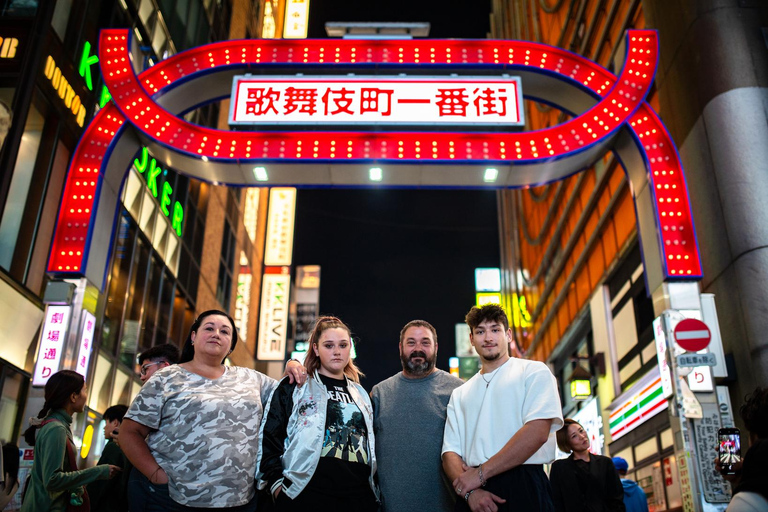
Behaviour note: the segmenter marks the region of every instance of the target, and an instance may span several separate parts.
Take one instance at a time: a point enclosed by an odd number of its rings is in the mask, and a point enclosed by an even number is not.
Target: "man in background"
[[[138,357],[138,361],[140,368],[140,378],[143,385],[157,370],[173,364],[177,364],[180,358],[180,353],[177,346],[169,343],[154,346],[143,352]]]
[[[102,416],[105,422],[104,431],[106,442],[97,465],[108,464],[117,466],[123,469],[121,476],[113,479],[96,481],[88,485],[87,489],[91,504],[91,512],[124,512],[128,511],[127,502],[127,466],[128,462],[117,441],[120,426],[128,409],[127,405],[115,405],[108,408]]]
[[[447,405],[452,391],[464,382],[435,366],[438,348],[436,331],[432,325],[422,320],[413,320],[405,325],[400,334],[399,350],[403,371],[375,385],[371,393],[374,412],[374,427],[379,480],[382,498],[382,512],[422,512],[426,510],[453,510],[455,496],[442,470],[440,456]]]
[[[628,463],[623,457],[613,457],[613,463],[620,477],[624,492],[623,499],[627,512],[648,512],[647,497],[645,493],[635,481],[631,480],[626,477],[628,470]]]

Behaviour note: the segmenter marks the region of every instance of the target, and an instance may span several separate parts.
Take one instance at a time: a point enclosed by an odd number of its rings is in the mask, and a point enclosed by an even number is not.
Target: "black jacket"
[[[623,488],[616,470],[611,459],[604,456],[590,454],[590,463],[582,463],[575,461],[573,454],[567,458],[555,461],[552,466],[550,476],[554,503],[556,512],[625,512],[625,506],[623,502]]]

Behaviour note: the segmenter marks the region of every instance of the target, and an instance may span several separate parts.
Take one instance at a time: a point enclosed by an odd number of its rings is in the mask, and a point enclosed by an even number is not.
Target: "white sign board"
[[[32,383],[36,386],[44,386],[52,374],[58,371],[62,354],[64,350],[71,312],[71,306],[58,306],[48,305],[46,312],[41,337],[40,345]]]
[[[677,363],[679,367],[688,367],[711,366],[716,366],[716,359],[714,354],[708,353],[685,353],[677,356]]]
[[[524,126],[520,77],[493,79],[485,77],[449,78],[309,78],[292,76],[263,78],[239,76],[234,78],[229,120],[230,124],[316,124],[357,125],[362,124],[465,125]]]
[[[264,264],[268,266],[283,266],[290,265],[292,261],[292,252],[294,231],[296,196],[296,188],[272,188],[270,191],[265,248]]]
[[[257,348],[257,360],[284,360],[285,356],[288,322],[290,276],[287,272],[282,274],[263,274]]]
[[[285,8],[285,17],[283,35],[284,39],[303,39],[307,37],[308,31],[309,0],[287,0]]]
[[[82,328],[75,371],[83,376],[87,381],[87,375],[92,348],[95,329],[96,319],[94,315],[87,311],[83,311]]]
[[[665,398],[669,398],[673,393],[671,371],[667,357],[667,344],[666,337],[663,326],[662,317],[658,317],[653,322],[653,330],[654,334],[658,365],[660,372],[662,388]]]

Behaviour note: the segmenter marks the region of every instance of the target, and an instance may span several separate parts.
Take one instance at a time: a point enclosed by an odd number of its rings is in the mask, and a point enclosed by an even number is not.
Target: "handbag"
[[[68,512],[91,512],[89,496],[85,487],[80,487],[75,490],[70,491],[69,501],[66,510]],[[78,471],[76,449],[71,439],[67,435],[66,452],[66,457],[68,461],[69,471]],[[46,420],[41,423],[41,427],[51,422],[56,421],[60,422],[59,420],[52,418]]]

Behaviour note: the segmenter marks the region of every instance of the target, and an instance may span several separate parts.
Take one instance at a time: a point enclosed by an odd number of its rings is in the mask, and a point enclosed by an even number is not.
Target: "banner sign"
[[[49,305],[46,311],[45,320],[42,331],[40,345],[32,383],[35,386],[44,386],[52,374],[58,371],[62,354],[64,350],[71,312],[71,306],[53,306]]]
[[[284,360],[286,347],[287,336],[290,282],[290,276],[287,266],[283,269],[277,269],[278,273],[270,273],[271,269],[267,269],[262,278],[262,289],[257,348],[257,360]]]
[[[337,125],[342,124],[489,125],[523,126],[522,92],[519,76],[493,80],[486,77],[468,78],[408,78],[392,79],[370,78],[314,78],[294,77],[256,78],[249,76],[234,77],[229,123],[234,125],[253,124],[310,124]]]
[[[296,188],[274,188],[270,190],[265,249],[264,264],[268,266],[275,266],[290,265],[292,261],[292,254],[295,216],[296,194]]]
[[[83,311],[82,328],[80,339],[78,354],[75,371],[83,376],[87,381],[87,375],[92,348],[96,319],[94,315],[87,311]]]

